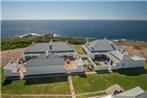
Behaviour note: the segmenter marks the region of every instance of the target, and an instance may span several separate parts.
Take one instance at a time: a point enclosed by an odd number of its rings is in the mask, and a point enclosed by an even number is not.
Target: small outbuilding
[[[9,62],[4,68],[3,67],[5,75],[7,78],[12,77],[19,77],[18,66],[19,68],[19,63],[15,61],[13,61]]]
[[[129,90],[118,94],[113,96],[115,97],[113,98],[147,98],[147,92],[146,92],[142,89],[140,87],[136,87],[134,88]]]

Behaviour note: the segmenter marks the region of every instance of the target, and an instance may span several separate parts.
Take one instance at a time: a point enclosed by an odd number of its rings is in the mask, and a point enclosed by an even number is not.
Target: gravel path
[[[72,80],[72,76],[69,75],[68,78],[68,80],[71,92],[72,98],[76,98],[76,96],[73,84]]]

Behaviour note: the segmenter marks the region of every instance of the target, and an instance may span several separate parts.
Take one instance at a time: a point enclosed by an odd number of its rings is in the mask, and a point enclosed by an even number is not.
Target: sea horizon
[[[101,39],[105,37],[109,39],[121,39],[132,40],[143,41],[147,41],[146,34],[147,36],[147,20],[105,20],[98,20],[100,19],[94,20],[96,19],[88,20],[76,20],[78,19],[70,20],[62,20],[64,19],[58,20],[50,20],[46,19],[42,20],[30,20],[26,19],[24,20],[4,20],[0,21],[2,22],[1,26],[2,34],[1,38],[3,39],[6,38],[17,37],[24,34],[34,33],[41,34],[55,34],[59,37],[75,37],[88,38]]]
[[[110,20],[117,21],[147,21],[147,20],[139,20],[135,19],[137,20],[126,19],[1,19],[1,21],[12,21],[10,20],[14,21],[12,20],[17,21],[17,20],[19,21],[23,20],[21,21],[30,20],[39,20],[37,21],[42,20],[48,20],[52,21],[53,20],[53,21],[57,20],[61,21],[59,20],[64,20],[65,22],[65,20],[69,21],[74,20],[80,20],[78,21],[82,20],[86,21],[95,20],[102,21],[100,20],[104,21],[108,21]]]

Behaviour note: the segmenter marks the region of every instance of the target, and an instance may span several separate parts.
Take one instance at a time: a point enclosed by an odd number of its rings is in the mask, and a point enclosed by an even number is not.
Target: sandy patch
[[[128,52],[130,55],[136,55],[140,56],[144,58],[146,58],[147,61],[147,48],[146,49],[147,46],[147,42],[139,42],[141,43],[137,42],[117,42],[117,46],[118,45]],[[133,47],[137,47],[135,46],[140,47],[137,49]],[[146,47],[142,47],[143,45],[146,46]]]
[[[27,48],[17,48],[19,49],[14,49],[2,51],[1,51],[0,55],[1,53],[1,66],[5,66],[9,61],[13,60],[17,60],[20,56]]]

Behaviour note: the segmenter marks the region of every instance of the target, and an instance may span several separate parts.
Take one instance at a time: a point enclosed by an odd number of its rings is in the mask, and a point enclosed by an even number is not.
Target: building
[[[105,39],[100,39],[102,40],[97,40],[90,42],[88,42],[84,45],[82,45],[82,49],[84,50],[85,54],[86,55],[78,56],[74,46],[67,42],[55,42],[51,41],[47,43],[35,43],[33,42],[31,46],[22,54],[19,60],[8,63],[4,68],[4,70],[6,77],[20,76],[21,77],[38,75],[55,74],[59,74],[64,73],[62,74],[79,73],[84,72],[84,66],[83,68],[84,63],[81,58],[81,57],[85,57],[89,59],[90,63],[89,64],[89,61],[87,66],[93,66],[96,72],[97,71],[109,71],[128,68],[133,68],[144,67],[145,61],[145,59],[141,57],[137,56],[131,56],[125,51],[109,40]]]
[[[147,98],[147,92],[146,92],[142,89],[140,87],[136,87],[134,88],[133,88],[129,90],[125,91],[115,95],[110,95],[103,97],[100,98]]]
[[[90,60],[93,64],[94,69],[97,71],[110,70],[108,71],[114,70],[126,68],[127,68],[144,67],[145,61],[145,59],[141,57],[137,56],[130,56],[128,53],[118,46],[111,41],[106,39],[102,39],[100,40],[96,40],[91,42],[87,42],[86,44],[82,46],[84,51],[85,51],[85,53],[91,58],[89,58]]]
[[[10,77],[19,77],[19,72],[18,71],[19,67],[19,63],[15,61],[11,61],[3,68],[5,73],[5,76],[9,78]]]
[[[142,89],[140,87],[136,87],[134,88],[129,90],[118,94],[113,96],[115,97],[113,98],[147,98],[147,92],[146,92]]]
[[[11,77],[15,76],[16,73],[18,77],[36,76],[37,75],[43,75],[62,74],[78,73],[82,73],[84,71],[82,59],[79,57],[78,56],[75,49],[72,45],[67,42],[53,42],[51,41],[47,43],[32,43],[32,45],[22,54],[20,58],[17,62],[13,62],[8,64],[4,67],[4,70],[6,77]],[[16,69],[16,71],[15,72],[12,70]],[[13,67],[15,68],[10,68]]]
[[[29,47],[24,53],[23,55],[22,53],[22,58],[25,60],[32,58],[38,57],[40,55],[44,53],[49,54],[53,53],[53,54],[65,57],[71,57],[75,58],[77,54],[73,46],[67,42],[52,42],[52,40],[49,41],[51,42],[45,43],[34,43],[33,41],[32,46]]]
[[[66,70],[64,68],[64,58],[60,57],[56,55],[52,54],[48,56],[47,56],[44,54],[42,54],[42,55],[35,59],[34,58],[30,60],[26,63],[24,67],[25,67],[26,72],[24,72],[24,76],[34,76],[38,75],[53,74],[66,74]]]

